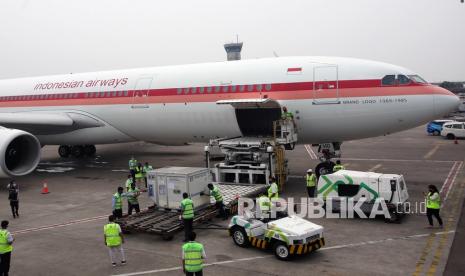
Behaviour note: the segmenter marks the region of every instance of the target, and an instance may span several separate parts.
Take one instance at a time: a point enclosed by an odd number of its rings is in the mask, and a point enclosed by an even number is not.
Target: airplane
[[[48,145],[59,145],[58,152],[61,157],[93,155],[96,150],[95,145],[139,141],[168,145],[179,145],[189,142],[208,142],[210,138],[270,135],[272,121],[280,118],[283,105],[293,113],[298,132],[298,143],[305,144],[339,143],[344,141],[385,135],[415,127],[448,114],[459,106],[459,98],[445,89],[429,84],[417,74],[407,69],[386,63],[352,58],[306,56],[302,57],[281,57],[135,69],[0,80],[0,177],[14,177],[28,174],[35,170],[40,160],[41,147]]]

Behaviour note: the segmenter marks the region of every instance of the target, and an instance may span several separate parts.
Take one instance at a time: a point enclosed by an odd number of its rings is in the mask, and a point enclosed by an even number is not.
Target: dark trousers
[[[183,219],[183,223],[185,235],[185,240],[189,240],[190,235],[193,230],[193,219]]]
[[[115,217],[116,218],[122,218],[123,214],[123,213],[122,209],[115,209],[114,211],[113,209],[113,214]]]
[[[216,208],[219,210],[219,217],[224,218],[222,219],[227,219],[227,215],[225,209],[225,207],[223,201],[220,201],[215,203]]]
[[[146,175],[144,178],[145,186],[145,188],[148,188],[148,181]]]
[[[18,214],[19,208],[19,202],[18,200],[14,201],[15,200],[10,200],[10,205],[13,216],[14,217],[19,216],[19,212]]]
[[[138,212],[139,214],[140,210],[139,204],[134,204],[128,203],[128,214],[131,215],[134,209],[137,214]]]
[[[9,253],[0,254],[0,276],[8,276],[10,267],[11,253],[12,252],[7,252]]]
[[[135,170],[134,169],[130,169],[130,173],[132,177],[133,181],[134,184],[136,180],[135,177]]]
[[[310,198],[314,198],[315,196],[315,186],[307,186],[307,191],[309,199]]]
[[[201,269],[200,271],[196,272],[187,272],[186,270],[186,275],[189,276],[203,276],[203,273]]]
[[[443,222],[439,214],[440,209],[435,209],[427,208],[427,217],[430,225],[433,226],[433,221],[432,217],[435,216],[438,221],[439,225],[442,226],[443,224]]]

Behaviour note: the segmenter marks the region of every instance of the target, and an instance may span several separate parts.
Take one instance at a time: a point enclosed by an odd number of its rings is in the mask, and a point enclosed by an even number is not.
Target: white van
[[[322,199],[328,208],[328,201],[331,201],[331,209],[341,211],[340,205],[342,201],[346,202],[350,199],[357,203],[362,197],[364,202],[361,206],[361,210],[366,214],[370,214],[375,204],[375,200],[383,199],[389,211],[391,217],[388,221],[399,221],[400,217],[408,211],[409,204],[407,202],[409,197],[406,184],[402,175],[396,174],[383,174],[372,172],[368,172],[345,170],[340,170],[334,173],[320,176],[318,183],[318,198]]]
[[[465,138],[465,123],[463,122],[449,122],[444,124],[441,132],[441,136],[446,137],[447,139],[464,138]]]

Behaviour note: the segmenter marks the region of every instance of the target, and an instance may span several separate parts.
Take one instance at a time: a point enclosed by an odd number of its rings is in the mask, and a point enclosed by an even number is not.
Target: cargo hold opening
[[[217,102],[217,104],[231,104],[235,109],[236,118],[240,129],[243,136],[249,136],[268,137],[273,136],[273,122],[279,120],[281,117],[281,106],[275,101],[267,98],[265,99],[255,99],[233,100],[226,100]]]

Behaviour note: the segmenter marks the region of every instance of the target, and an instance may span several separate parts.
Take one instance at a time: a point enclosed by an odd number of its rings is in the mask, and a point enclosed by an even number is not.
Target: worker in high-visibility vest
[[[184,230],[185,234],[185,238],[184,240],[186,243],[189,239],[189,237],[193,230],[194,209],[193,201],[190,199],[188,194],[187,193],[183,193],[183,199],[181,202],[181,215],[180,217],[183,221]]]
[[[217,186],[212,184],[213,183],[209,183],[207,186],[210,192],[210,195],[214,197],[215,201],[216,208],[219,210],[219,213],[217,217],[220,217],[224,219],[222,220],[226,220],[227,219],[227,215],[225,209],[224,203],[223,202],[223,198],[221,192]]]
[[[294,118],[293,113],[288,111],[287,108],[288,107],[283,106],[282,108],[281,119],[284,120],[291,120],[291,122]]]
[[[122,198],[125,197],[127,197],[127,194],[123,193],[123,188],[118,186],[117,191],[113,196],[112,199],[112,211],[113,215],[117,218],[121,218],[123,214],[123,202]]]
[[[277,199],[279,197],[278,190],[278,186],[274,177],[271,177],[270,180],[271,183],[270,186],[267,191],[268,195],[268,197],[271,199],[269,200]]]
[[[257,217],[259,217],[261,219],[268,219],[269,217],[270,209],[271,205],[270,200],[266,195],[261,195],[260,197],[256,199],[256,202],[258,209],[257,213],[256,211]]]
[[[143,171],[143,167],[141,163],[138,163],[138,164],[135,169],[135,181],[136,185],[140,190],[144,191],[144,189],[142,187],[142,182],[144,178]]]
[[[135,183],[133,183],[132,182],[131,187],[128,191],[127,195],[128,205],[128,215],[131,215],[133,210],[135,210],[136,214],[140,212],[140,208],[138,198],[140,194],[140,190],[135,186]]]
[[[196,237],[196,233],[192,232],[189,236],[189,241],[185,243],[182,247],[182,265],[184,273],[188,276],[203,276],[203,263],[206,258],[204,247],[201,243],[195,241]]]
[[[427,214],[428,221],[431,229],[434,226],[432,217],[435,216],[441,228],[443,227],[443,222],[440,216],[439,211],[440,213],[441,203],[440,194],[436,186],[434,185],[429,185],[428,188],[429,189],[428,193],[424,193],[426,202]]]
[[[130,174],[132,175],[134,182],[135,180],[135,168],[137,167],[138,161],[133,157],[135,156],[132,156],[128,163],[129,167]]]
[[[109,251],[110,258],[112,263],[112,266],[115,267],[117,263],[116,262],[116,254],[120,253],[121,260],[121,264],[124,265],[126,264],[125,254],[122,245],[124,243],[124,239],[121,228],[115,221],[115,217],[111,214],[109,217],[109,223],[104,226],[104,244],[108,247]]]
[[[7,220],[5,220],[1,222],[0,238],[0,275],[3,276],[8,276],[10,267],[11,255],[13,250],[13,246],[12,245],[14,241],[14,239],[10,232],[7,230],[9,223]]]
[[[307,170],[306,181],[306,185],[309,199],[315,197],[315,193],[316,185],[317,180],[315,174],[314,175],[312,169],[308,169],[310,170]]]
[[[145,188],[148,188],[147,175],[148,172],[154,169],[153,168],[148,162],[145,162],[144,166],[143,167],[143,175],[145,184]]]
[[[131,188],[131,186],[134,182],[133,178],[131,174],[129,174],[127,179],[125,183],[126,191],[129,191]]]
[[[340,160],[338,160],[337,159],[336,164],[333,168],[333,172],[336,172],[340,170],[345,170],[345,167],[342,165]]]

